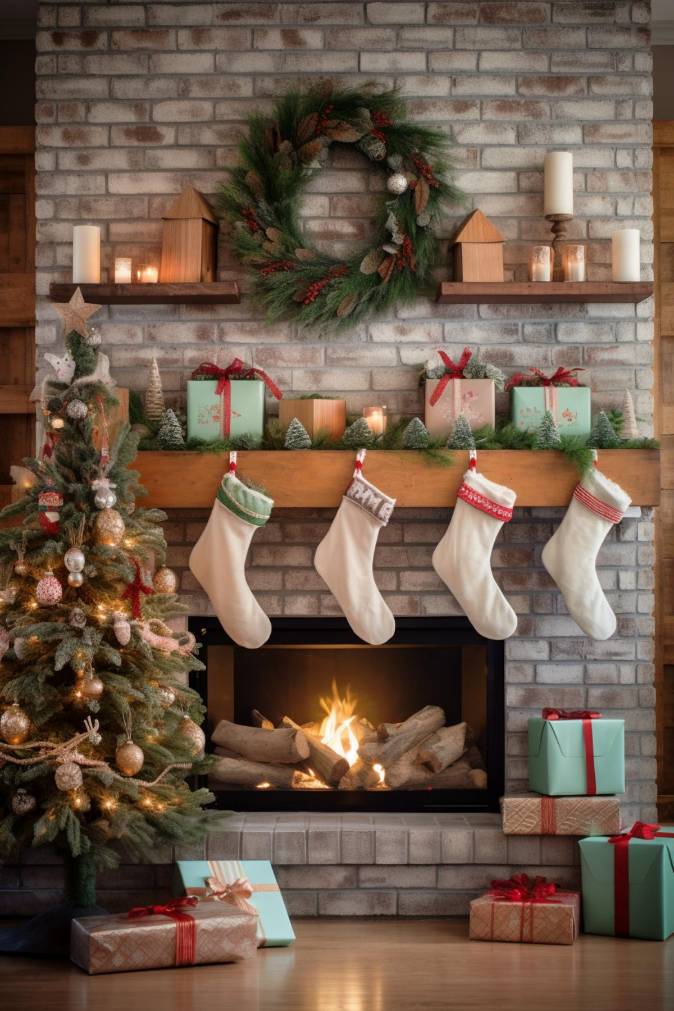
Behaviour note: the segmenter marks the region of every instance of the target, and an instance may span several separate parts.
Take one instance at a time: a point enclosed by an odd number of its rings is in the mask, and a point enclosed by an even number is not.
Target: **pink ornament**
[[[36,587],[36,601],[42,606],[51,606],[60,602],[63,594],[63,589],[58,579],[50,572],[41,578]]]

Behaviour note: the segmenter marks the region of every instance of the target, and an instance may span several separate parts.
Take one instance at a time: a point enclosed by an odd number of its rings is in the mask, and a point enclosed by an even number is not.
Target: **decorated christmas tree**
[[[425,425],[420,418],[414,417],[405,428],[402,435],[402,442],[405,449],[414,450],[419,450],[424,449],[428,446],[430,439],[429,433]]]
[[[475,449],[475,439],[469,423],[464,415],[459,415],[456,420],[455,426],[448,442],[449,449]]]
[[[108,445],[106,411],[114,400],[105,356],[90,344],[86,319],[96,308],[77,299],[79,289],[69,305],[57,307],[65,322],[68,363],[60,381],[45,381],[43,409],[48,437],[41,458],[24,461],[33,481],[23,499],[5,508],[0,517],[20,523],[0,530],[0,569],[5,575],[0,604],[0,858],[15,857],[30,846],[54,845],[65,857],[70,871],[70,897],[75,907],[94,906],[96,869],[115,867],[124,851],[135,860],[151,859],[160,844],[184,844],[201,838],[206,827],[202,806],[213,799],[206,790],[191,790],[184,779],[195,769],[203,768],[202,704],[199,696],[185,685],[188,671],[201,668],[192,634],[176,635],[164,622],[180,610],[165,567],[155,594],[149,566],[163,565],[166,547],[161,525],[165,514],[136,504],[141,490],[130,466],[136,454],[137,436],[124,428],[113,446]],[[93,440],[94,422],[102,435],[98,449]]]
[[[284,444],[285,449],[292,450],[307,449],[311,448],[311,438],[306,429],[296,417],[290,421],[285,437]]]
[[[372,446],[374,440],[374,436],[364,417],[356,419],[353,423],[346,428],[343,438],[343,442],[346,447],[355,449]]]
[[[614,429],[608,416],[605,411],[600,411],[594,422],[589,440],[588,445],[594,448],[601,449],[607,449],[614,448],[619,446],[619,439]]]
[[[180,448],[184,445],[184,437],[180,423],[173,409],[167,408],[163,414],[160,426],[157,433],[157,442],[160,448],[168,450]]]
[[[540,425],[535,433],[534,442],[534,448],[539,449],[558,449],[561,445],[561,437],[559,428],[551,412],[546,410],[544,414]]]

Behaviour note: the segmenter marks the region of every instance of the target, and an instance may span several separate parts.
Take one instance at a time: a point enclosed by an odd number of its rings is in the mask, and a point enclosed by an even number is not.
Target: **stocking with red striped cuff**
[[[599,640],[608,639],[616,630],[616,618],[603,592],[595,568],[598,551],[612,526],[620,522],[631,500],[621,488],[595,468],[585,476],[577,486],[562,523],[543,549],[542,560],[545,567],[555,581],[574,620],[589,637]]]
[[[478,633],[490,639],[501,640],[511,636],[517,627],[517,617],[495,581],[491,570],[490,559],[496,537],[503,524],[511,519],[516,496],[513,491],[489,480],[471,468],[464,475],[464,480],[457,494],[457,501],[448,529],[434,551],[432,561],[434,569],[450,590]]]

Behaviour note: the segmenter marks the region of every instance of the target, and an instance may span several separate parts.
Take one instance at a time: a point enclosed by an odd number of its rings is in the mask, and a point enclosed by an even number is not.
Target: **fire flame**
[[[345,758],[351,767],[358,760],[358,751],[361,738],[363,734],[363,727],[358,721],[356,714],[357,699],[351,695],[350,687],[347,686],[344,697],[341,697],[335,680],[333,679],[331,688],[332,692],[331,697],[320,697],[320,706],[326,714],[321,723],[318,732],[322,742],[330,747],[338,754]]]
[[[372,767],[374,772],[378,775],[379,779],[378,786],[385,786],[385,770],[383,766],[379,763],[375,763]]]

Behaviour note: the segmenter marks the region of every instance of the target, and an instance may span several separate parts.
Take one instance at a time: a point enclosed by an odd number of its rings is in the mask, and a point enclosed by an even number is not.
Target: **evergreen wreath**
[[[393,91],[376,94],[371,88],[335,90],[329,81],[306,92],[291,91],[276,102],[270,117],[255,113],[248,118],[249,135],[240,144],[240,164],[230,172],[230,181],[221,187],[218,207],[233,227],[233,246],[238,259],[256,274],[255,294],[270,321],[293,317],[300,325],[324,331],[340,329],[399,304],[413,302],[427,285],[438,258],[438,242],[431,228],[445,200],[462,201],[463,195],[450,180],[451,166],[446,157],[447,138],[441,132],[410,122],[398,94]],[[334,143],[355,147],[387,174],[387,191],[376,214],[376,240],[364,251],[344,259],[333,258],[306,244],[298,219],[298,203],[305,183],[325,165],[329,147]]]

